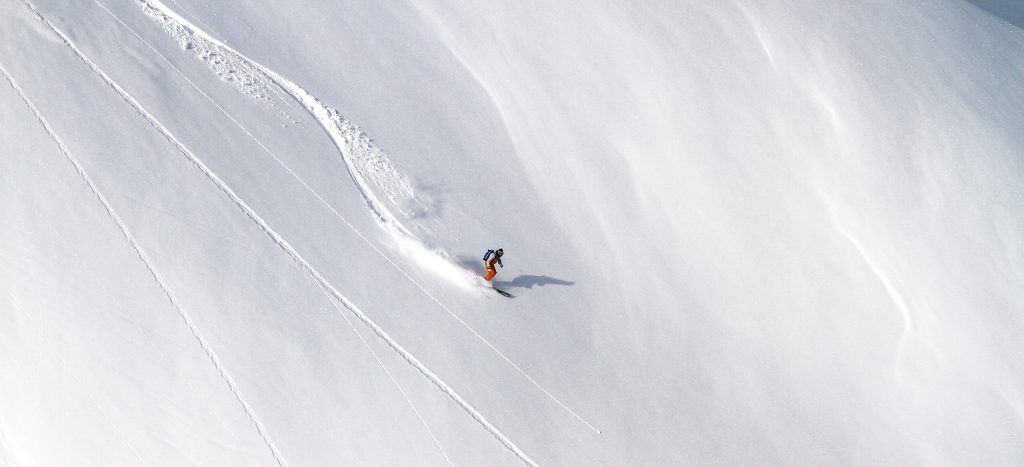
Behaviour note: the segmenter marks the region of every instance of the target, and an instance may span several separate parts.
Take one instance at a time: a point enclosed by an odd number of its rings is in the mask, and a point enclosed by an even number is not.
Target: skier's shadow
[[[536,285],[537,286],[554,285],[571,286],[576,283],[572,281],[567,281],[547,276],[539,275],[519,275],[511,281],[493,281],[494,285],[500,287],[511,287],[532,288]]]
[[[520,275],[509,281],[493,280],[492,283],[497,287],[506,287],[532,288],[535,286],[556,285],[569,286],[575,285],[575,281],[568,281],[547,276],[541,275]],[[475,258],[464,256],[458,256],[458,263],[464,268],[470,271],[482,274],[483,268],[483,261]]]

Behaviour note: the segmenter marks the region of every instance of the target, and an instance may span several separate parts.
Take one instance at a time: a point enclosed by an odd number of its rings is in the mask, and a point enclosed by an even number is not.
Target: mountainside
[[[979,0],[828,2],[515,2],[375,1],[213,2],[202,0],[0,0],[0,321],[0,465],[397,465],[1018,464],[1024,461],[1024,258],[1024,14],[1010,2]],[[481,278],[483,252],[502,246],[506,254],[493,284],[516,297],[496,295]]]

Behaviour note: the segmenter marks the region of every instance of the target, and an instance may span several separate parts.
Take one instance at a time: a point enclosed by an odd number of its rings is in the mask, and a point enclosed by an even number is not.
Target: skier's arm
[[[496,257],[498,265],[503,268],[503,265],[501,261],[500,257]]]

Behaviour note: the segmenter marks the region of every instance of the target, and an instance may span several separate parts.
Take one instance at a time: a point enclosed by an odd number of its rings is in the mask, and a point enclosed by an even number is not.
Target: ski
[[[513,298],[515,296],[510,293],[500,289],[496,288],[494,288],[495,291],[500,294],[506,297]]]

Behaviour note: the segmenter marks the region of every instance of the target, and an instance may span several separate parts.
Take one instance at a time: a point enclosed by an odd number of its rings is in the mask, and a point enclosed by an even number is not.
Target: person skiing
[[[503,256],[503,248],[499,248],[496,250],[487,250],[487,251],[484,257],[484,263],[487,273],[485,280],[489,282],[497,273],[494,265],[496,262],[498,266],[504,268],[500,258]]]

